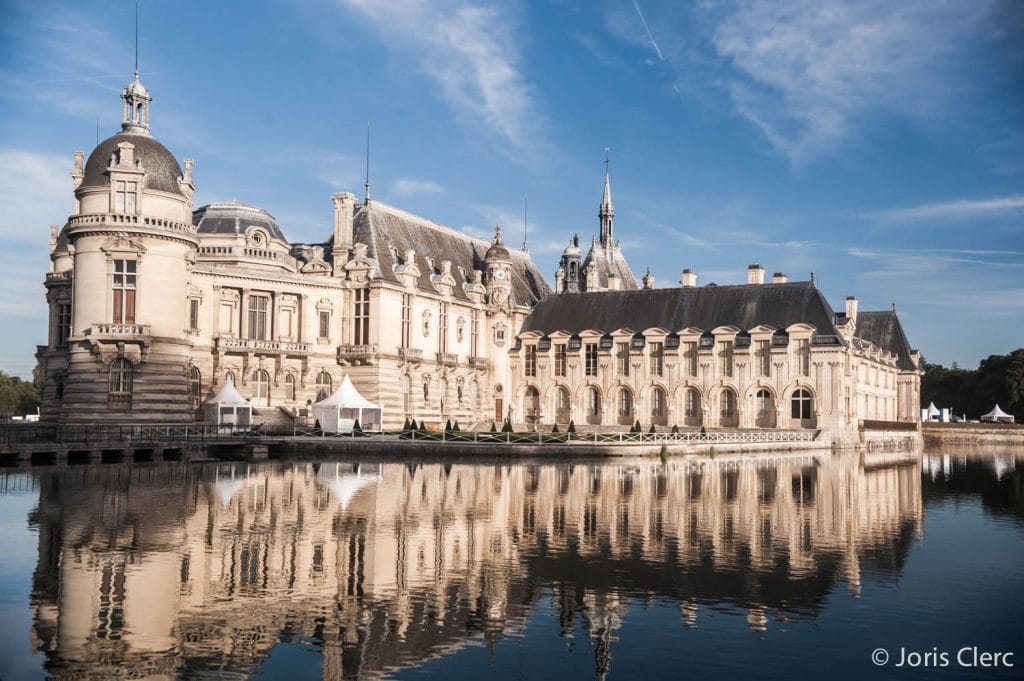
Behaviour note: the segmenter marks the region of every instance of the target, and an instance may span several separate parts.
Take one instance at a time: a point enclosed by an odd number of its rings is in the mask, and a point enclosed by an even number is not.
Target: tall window
[[[565,344],[554,344],[554,375],[557,377],[566,377],[567,361],[567,353]]]
[[[629,343],[616,343],[616,357],[617,371],[618,375],[625,376],[629,375]]]
[[[323,400],[332,393],[332,377],[325,371],[323,371],[318,374],[316,381],[317,401]]]
[[[115,188],[115,212],[120,214],[134,215],[136,212],[138,183],[130,181],[117,181]]]
[[[595,417],[600,415],[600,393],[596,387],[591,386],[587,390],[586,408],[588,416],[592,416]]]
[[[135,324],[135,310],[137,267],[137,261],[119,259],[113,261],[113,322],[117,324]]]
[[[293,374],[287,374],[284,379],[285,387],[285,400],[291,402],[295,400],[295,378]]]
[[[570,395],[568,389],[563,386],[559,386],[556,390],[556,421],[564,423],[570,420]]]
[[[810,341],[807,339],[801,339],[796,341],[795,348],[796,358],[796,366],[800,375],[805,376],[809,376],[810,372],[810,349],[809,351]]]
[[[793,419],[799,419],[803,420],[812,418],[813,406],[813,400],[810,392],[804,389],[799,389],[793,393],[791,400],[791,415]]]
[[[449,311],[449,304],[445,302],[440,302],[439,319],[438,352],[444,353],[447,352],[448,346]]]
[[[474,308],[471,313],[470,355],[473,357],[478,357],[479,326],[479,311]]]
[[[260,295],[249,295],[248,323],[248,338],[256,340],[267,340],[268,336],[268,319],[269,297]]]
[[[770,377],[771,373],[771,364],[770,341],[765,340],[756,341],[755,354],[756,364],[758,368],[760,376],[766,377]]]
[[[651,416],[657,419],[665,415],[665,393],[661,388],[655,387],[651,393]]]
[[[722,341],[720,345],[719,356],[719,368],[720,376],[729,377],[733,377],[733,349],[734,343],[731,341]]]
[[[199,299],[193,298],[189,298],[189,329],[192,331],[197,331],[199,327],[199,306],[200,302]]]
[[[663,376],[664,362],[663,363],[664,349],[664,342],[653,342],[649,344],[650,359],[649,370],[651,375],[658,376]]]
[[[108,400],[111,402],[126,403],[130,403],[132,398],[133,376],[133,366],[127,359],[117,359],[112,364],[109,373]]]
[[[319,319],[319,323],[318,338],[322,338],[324,339],[329,338],[330,328],[330,311],[326,310],[320,310],[318,315]]]
[[[623,418],[632,416],[632,393],[626,388],[624,387],[620,389],[618,396],[618,415]]]
[[[65,349],[68,343],[68,339],[71,334],[71,305],[68,303],[59,303],[57,306],[56,331],[56,346],[60,349]]]
[[[258,369],[253,372],[252,378],[254,385],[254,396],[255,398],[264,400],[269,397],[269,385],[270,379],[269,374],[266,370]]]
[[[584,345],[585,361],[585,376],[597,376],[598,362],[598,345],[595,343],[588,343]]]
[[[537,375],[537,345],[528,345],[524,347],[524,366],[525,376],[534,377]]]
[[[202,398],[201,373],[197,366],[192,366],[190,370],[189,381],[189,389],[193,408],[199,408]]]
[[[722,420],[734,418],[736,412],[736,398],[735,393],[727,389],[720,394],[720,416]]]
[[[686,375],[693,377],[697,376],[698,359],[697,352],[697,342],[687,342],[683,344],[683,353]]]
[[[762,389],[756,393],[756,405],[758,418],[764,418],[769,417],[774,410],[773,400],[771,394],[768,390]]]
[[[402,301],[401,334],[401,347],[406,348],[410,347],[411,337],[412,303],[412,294],[402,294]]]
[[[365,288],[355,290],[355,306],[353,323],[354,333],[353,343],[356,345],[365,345],[369,343],[370,301],[369,303],[370,290]]]
[[[701,408],[700,405],[700,396],[696,389],[690,388],[685,391],[685,406],[684,404],[685,414],[688,417],[696,417],[700,415]]]

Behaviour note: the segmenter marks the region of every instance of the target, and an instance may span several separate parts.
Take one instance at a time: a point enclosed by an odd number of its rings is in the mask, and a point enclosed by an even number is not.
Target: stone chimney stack
[[[858,306],[858,301],[856,297],[852,296],[848,296],[845,301],[845,309],[846,317],[855,323],[856,321]]]
[[[352,193],[340,192],[331,196],[334,208],[333,249],[336,254],[340,251],[344,251],[351,247],[353,242],[353,220],[355,201],[355,197]]]
[[[778,284],[781,283],[788,283],[788,277],[785,273],[781,272],[777,272],[773,274],[772,283]]]
[[[654,278],[650,271],[650,268],[648,267],[644,276],[642,280],[643,289],[649,290],[654,288],[655,279]]]
[[[750,264],[747,269],[747,284],[764,284],[765,274],[765,269],[759,264]]]
[[[697,274],[691,269],[688,268],[683,270],[680,282],[683,287],[697,287]]]

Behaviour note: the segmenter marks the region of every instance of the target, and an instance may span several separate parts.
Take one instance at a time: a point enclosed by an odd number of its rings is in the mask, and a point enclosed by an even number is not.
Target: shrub
[[[410,420],[406,417],[403,424],[402,429],[404,431],[406,431],[410,429]]]
[[[677,425],[673,425],[671,432],[673,434],[678,434],[679,432],[678,426]]]
[[[567,428],[567,433],[575,434],[576,432],[576,428],[574,422],[574,420],[570,420],[570,421]]]
[[[648,434],[654,434],[656,433],[656,429],[654,424],[652,423],[648,432],[650,433]]]
[[[414,420],[416,419],[412,419],[409,425],[409,430],[414,431],[418,430],[418,426],[416,421]]]
[[[452,430],[457,432],[461,430],[460,426],[457,420],[453,423],[452,428]]]
[[[446,433],[450,433],[452,430],[452,423],[450,419],[446,420],[446,421],[444,429]]]
[[[560,431],[558,426],[556,422],[553,427],[551,433],[552,431],[553,434],[561,432]]]
[[[498,431],[496,425],[496,424],[493,420],[492,423],[490,430],[491,433],[497,433]]]
[[[514,432],[513,431],[513,427],[510,421],[507,417],[500,432],[510,433]]]
[[[362,435],[363,433],[360,423],[358,419],[356,419],[353,426],[353,431],[352,431],[354,435]]]

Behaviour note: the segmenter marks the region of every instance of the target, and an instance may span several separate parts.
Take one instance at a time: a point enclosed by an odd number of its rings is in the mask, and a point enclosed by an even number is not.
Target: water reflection
[[[814,616],[838,582],[857,594],[864,574],[897,577],[923,521],[920,459],[874,465],[854,456],[825,455],[750,459],[721,457],[696,461],[541,464],[351,462],[311,464],[72,468],[39,475],[39,561],[34,577],[34,644],[46,654],[46,670],[56,678],[171,678],[255,674],[275,643],[300,642],[320,652],[324,679],[374,677],[520,631],[541,597],[552,596],[561,637],[590,639],[597,676],[607,673],[630,599],[672,598],[685,625],[699,627],[709,607],[737,614],[756,632],[770,619]]]
[[[987,448],[975,451],[962,448],[945,450],[939,449],[923,454],[922,467],[925,478],[923,494],[925,502],[952,497],[980,497],[984,509],[996,517],[1011,519],[1019,525],[1024,524],[1024,452],[1019,448]]]

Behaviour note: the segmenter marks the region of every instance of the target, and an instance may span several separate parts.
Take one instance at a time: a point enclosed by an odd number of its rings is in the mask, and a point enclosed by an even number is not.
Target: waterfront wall
[[[1002,425],[982,426],[973,424],[957,425],[936,425],[922,424],[922,433],[924,442],[931,445],[961,444],[984,445],[1017,445],[1024,446],[1024,426],[1012,426]]]

